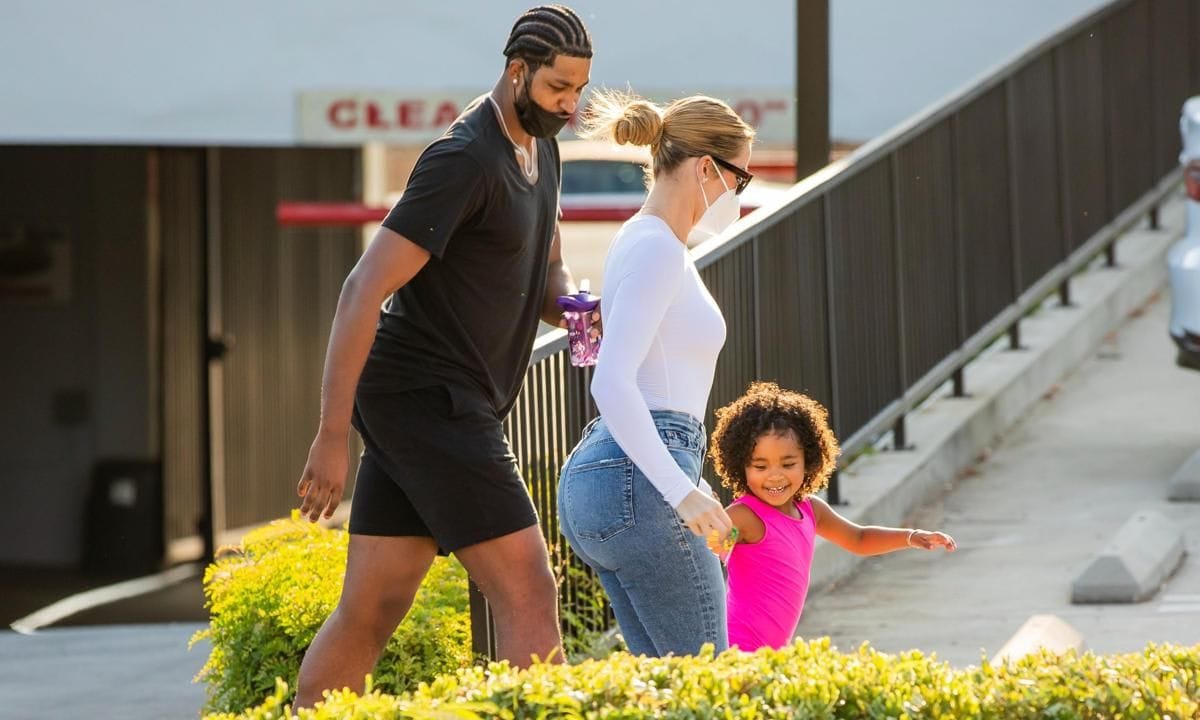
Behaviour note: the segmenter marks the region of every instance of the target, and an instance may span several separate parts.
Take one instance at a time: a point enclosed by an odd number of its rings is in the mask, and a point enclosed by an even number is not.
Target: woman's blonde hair
[[[649,146],[653,158],[647,179],[672,170],[689,157],[715,156],[728,161],[739,154],[754,138],[755,132],[726,102],[706,96],[696,95],[676,100],[662,107],[628,92],[598,91],[593,93],[583,120],[582,137],[638,146]]]

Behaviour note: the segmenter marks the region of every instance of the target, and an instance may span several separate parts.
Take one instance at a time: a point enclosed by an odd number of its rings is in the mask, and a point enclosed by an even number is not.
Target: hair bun
[[[652,146],[658,144],[663,134],[663,119],[660,111],[654,104],[644,100],[639,99],[630,101],[626,104],[620,117],[616,122],[613,129],[613,139],[619,144],[629,144],[637,146]]]

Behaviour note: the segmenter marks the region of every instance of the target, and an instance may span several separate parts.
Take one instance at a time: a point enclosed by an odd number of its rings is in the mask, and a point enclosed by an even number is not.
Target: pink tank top
[[[734,502],[747,507],[761,519],[765,526],[763,538],[756,544],[736,544],[728,560],[727,612],[729,644],[749,653],[765,645],[776,649],[790,642],[801,615],[808,587],[815,537],[815,527],[811,501],[807,499],[796,504],[801,514],[800,520],[790,517],[751,494],[746,494]]]

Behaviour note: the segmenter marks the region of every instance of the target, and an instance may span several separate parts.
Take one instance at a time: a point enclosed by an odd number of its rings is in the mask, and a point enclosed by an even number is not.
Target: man
[[[455,554],[488,599],[496,621],[499,656],[520,667],[536,656],[562,661],[555,584],[533,506],[501,425],[520,390],[540,318],[557,325],[556,296],[576,291],[562,256],[557,222],[560,162],[555,136],[572,116],[590,76],[591,37],[574,11],[556,4],[530,9],[515,22],[505,49],[506,68],[490,94],[477,99],[419,159],[404,193],[345,282],[334,319],[325,363],[320,426],[299,485],[302,514],[312,520],[330,516],[343,495],[351,423],[365,441],[350,519],[350,540],[344,587],[339,604],[311,644],[300,670],[295,707],[312,706],[326,689],[348,687],[357,692],[410,605],[436,554]]]

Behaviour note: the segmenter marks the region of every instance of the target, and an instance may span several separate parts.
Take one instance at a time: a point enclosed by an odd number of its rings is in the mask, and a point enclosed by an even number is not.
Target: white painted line
[[[1194,603],[1200,603],[1200,594],[1167,594],[1162,596],[1161,601],[1165,603],[1177,602]]]
[[[1160,605],[1156,610],[1160,613],[1166,614],[1185,613],[1200,613],[1200,603],[1173,603]]]
[[[41,628],[88,609],[163,589],[197,576],[202,572],[202,567],[198,562],[171,568],[159,573],[93,589],[64,598],[13,622],[10,626],[17,633],[30,634]]]

